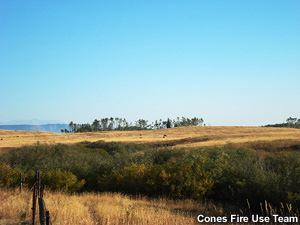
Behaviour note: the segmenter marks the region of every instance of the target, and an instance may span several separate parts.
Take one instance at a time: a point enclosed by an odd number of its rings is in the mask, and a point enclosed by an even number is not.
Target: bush
[[[107,143],[102,141],[93,143],[85,142],[74,145],[38,145],[27,147],[17,148],[1,155],[0,164],[0,186],[5,188],[16,187],[19,183],[19,173],[22,171],[24,177],[33,184],[34,170],[40,170],[43,183],[52,190],[61,190],[66,192],[89,191],[116,191],[131,194],[143,194],[153,196],[169,196],[175,198],[192,198],[196,199],[207,198],[220,201],[243,203],[248,199],[252,205],[266,200],[273,204],[280,203],[291,203],[295,206],[300,206],[300,153],[291,149],[297,143],[281,143],[280,147],[276,147],[274,143],[259,143],[255,148],[249,144],[243,146],[230,144],[222,147],[217,147],[193,149],[149,149],[150,147],[135,144]],[[280,149],[274,153],[266,149]],[[255,149],[264,149],[263,154],[261,150],[257,151]],[[286,145],[288,149],[284,150]]]
[[[178,161],[174,159],[162,165],[157,164],[149,165],[138,165],[132,164],[131,166],[125,167],[119,170],[115,170],[111,173],[100,176],[98,182],[99,186],[99,190],[124,192],[131,194],[135,194],[139,193],[143,194],[160,196],[163,195],[172,197],[200,199],[211,191],[213,186],[213,180],[211,177],[211,173],[207,171],[203,171],[201,165],[192,161],[188,163],[182,161]]]
[[[3,188],[13,188],[19,186],[20,182],[20,173],[21,171],[17,169],[13,169],[8,165],[4,163],[0,163],[0,187]]]
[[[43,183],[47,189],[48,188],[52,190],[58,190],[64,192],[76,192],[80,191],[83,187],[85,183],[85,180],[78,181],[77,177],[73,174],[70,172],[66,171],[62,171],[59,169],[54,169],[56,170],[49,171],[42,173],[41,174],[42,185]]]

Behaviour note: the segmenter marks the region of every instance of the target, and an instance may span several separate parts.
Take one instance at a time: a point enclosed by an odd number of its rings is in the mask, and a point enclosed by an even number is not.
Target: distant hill
[[[0,155],[1,153],[1,148],[10,147],[19,147],[25,145],[33,145],[38,142],[42,144],[55,144],[53,143],[72,144],[86,141],[93,142],[99,141],[101,140],[107,142],[118,142],[131,143],[148,144],[155,147],[191,147],[196,148],[202,146],[219,146],[231,143],[241,143],[250,142],[257,143],[256,146],[263,146],[260,141],[267,141],[286,140],[286,142],[293,143],[291,140],[300,140],[300,129],[267,127],[224,127],[202,126],[193,126],[191,127],[180,127],[165,129],[145,130],[123,131],[104,131],[84,133],[55,133],[35,131],[24,131],[0,130]]]
[[[61,131],[61,129],[69,129],[68,124],[53,124],[35,125],[27,124],[24,124],[20,125],[0,125],[0,129],[4,130],[8,130],[25,131],[44,131],[49,132],[60,133]]]
[[[63,122],[55,120],[45,120],[33,119],[31,120],[15,120],[7,122],[0,122],[0,125],[41,125],[58,124],[64,124]]]

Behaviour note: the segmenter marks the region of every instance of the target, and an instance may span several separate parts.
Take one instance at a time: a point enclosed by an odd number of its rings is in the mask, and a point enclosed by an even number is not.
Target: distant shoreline
[[[66,129],[68,128],[68,124],[51,124],[37,125],[33,125],[23,124],[21,125],[0,125],[0,129],[7,130],[25,131],[41,131],[57,133],[61,133],[61,129]]]

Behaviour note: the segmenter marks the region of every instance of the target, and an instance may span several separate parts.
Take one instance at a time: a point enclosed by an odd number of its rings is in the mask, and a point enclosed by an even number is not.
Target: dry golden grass
[[[210,203],[191,200],[177,200],[177,201],[166,199],[148,199],[144,197],[137,197],[133,198],[128,196],[119,194],[103,193],[99,194],[93,193],[87,193],[76,195],[63,194],[58,192],[53,193],[45,191],[44,195],[44,199],[47,210],[49,210],[51,219],[51,224],[62,225],[107,225],[111,224],[118,225],[158,225],[162,224],[166,225],[170,224],[174,225],[199,224],[197,221],[197,215],[203,215],[209,217],[226,216],[229,222],[230,214],[237,214],[240,216],[251,216],[251,207],[248,203],[248,209],[234,209],[229,205],[218,206],[210,202]],[[7,225],[32,224],[32,193],[23,191],[21,195],[18,190],[0,190],[0,225]],[[272,218],[272,215],[277,214],[281,216],[294,216],[299,217],[299,211],[288,204],[286,205],[282,204],[279,209],[273,208],[269,203],[265,202],[261,204],[261,214]],[[225,223],[228,224],[258,224],[251,222],[245,223],[235,222]],[[38,221],[38,206],[37,208],[36,221]],[[266,224],[279,224],[271,222]],[[200,223],[203,224],[215,224],[213,223]]]
[[[167,129],[157,130],[131,131],[121,131],[99,132],[82,133],[60,134],[45,132],[16,131],[0,130],[0,147],[3,151],[8,147],[19,147],[25,145],[31,145],[39,142],[43,144],[53,144],[58,143],[71,144],[86,141],[95,141],[102,140],[108,142],[116,141],[123,142],[146,143],[167,143],[172,142],[172,146],[183,147],[193,147],[219,145],[223,145],[229,142],[234,143],[241,143],[257,141],[292,140],[300,140],[300,129],[264,127],[226,127],[203,126],[199,127],[183,127]],[[166,138],[162,137],[167,134]]]
[[[165,199],[157,199],[149,200],[143,197],[131,198],[127,196],[119,194],[111,194],[107,193],[101,194],[89,193],[78,195],[70,195],[58,193],[45,192],[44,199],[48,211],[49,209],[52,224],[62,225],[63,224],[85,225],[102,224],[143,224],[197,224],[196,218],[199,213],[207,215],[223,215],[223,210],[218,208],[211,203],[201,203],[190,200],[180,200],[176,201]],[[19,224],[22,222],[25,224],[30,224],[32,212],[31,207],[32,202],[31,193],[25,192],[19,194],[17,190],[0,190],[0,224]]]

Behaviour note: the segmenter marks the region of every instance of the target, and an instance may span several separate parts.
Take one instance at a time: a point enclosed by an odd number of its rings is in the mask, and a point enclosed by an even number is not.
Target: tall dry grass
[[[196,217],[201,214],[209,217],[224,216],[229,218],[232,213],[251,218],[251,207],[248,201],[248,208],[242,210],[238,210],[229,205],[218,206],[210,202],[202,202],[191,200],[172,200],[163,198],[157,199],[149,199],[145,197],[138,196],[133,198],[122,194],[102,193],[87,193],[76,195],[63,194],[59,192],[50,192],[46,191],[44,195],[45,204],[50,213],[52,224],[62,225],[64,224],[71,225],[105,225],[114,224],[119,225],[123,224],[140,225],[147,224],[151,225],[168,224],[184,224],[199,224]],[[32,218],[32,194],[24,191],[21,195],[18,190],[0,190],[0,224],[3,225],[31,224]],[[265,202],[260,204],[261,211],[260,215],[272,218],[272,215],[277,214],[281,216],[295,216],[299,218],[300,214],[298,209],[293,209],[292,205],[282,205],[279,209],[273,208],[269,203]],[[227,224],[255,224],[253,223],[234,223]],[[264,224],[277,224],[272,221]],[[213,224],[211,223],[200,223],[203,224]],[[292,225],[298,223],[288,223]]]
[[[196,218],[199,213],[207,215],[221,215],[224,213],[223,209],[217,207],[211,203],[201,203],[191,200],[179,200],[175,201],[163,198],[151,200],[141,196],[133,198],[125,195],[119,194],[104,193],[100,194],[92,193],[86,193],[78,195],[70,195],[57,192],[53,193],[45,191],[44,196],[45,204],[50,213],[52,224],[62,225],[63,224],[85,225],[100,224],[192,224],[197,224]],[[32,199],[31,193],[27,192],[20,194],[18,190],[0,190],[0,224],[30,224],[32,212]]]
[[[242,143],[256,141],[268,141],[289,139],[298,140],[300,139],[300,129],[267,127],[228,127],[200,126],[198,127],[180,127],[167,129],[135,131],[119,131],[80,133],[59,134],[46,132],[24,131],[12,131],[0,130],[0,150],[6,147],[19,147],[25,145],[30,145],[35,144],[38,142],[42,144],[53,144],[57,143],[72,144],[85,141],[93,141],[91,142],[102,140],[107,142],[118,141],[116,142],[152,143],[166,143],[170,142],[178,147],[193,147],[219,145],[223,145],[229,142],[236,143]],[[164,135],[167,135],[164,139]]]

